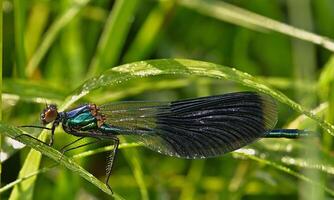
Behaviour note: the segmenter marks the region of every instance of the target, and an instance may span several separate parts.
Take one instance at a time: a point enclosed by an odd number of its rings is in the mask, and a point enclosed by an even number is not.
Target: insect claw
[[[112,195],[114,194],[112,189],[110,185],[106,182],[105,184],[110,191]]]

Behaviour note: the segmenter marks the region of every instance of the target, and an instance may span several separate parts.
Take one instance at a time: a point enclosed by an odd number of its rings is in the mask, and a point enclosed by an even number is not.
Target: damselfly
[[[61,123],[65,132],[80,137],[68,146],[85,137],[104,138],[114,141],[114,147],[111,153],[111,159],[107,167],[106,184],[110,189],[109,180],[114,159],[116,155],[119,143],[118,135],[128,135],[153,150],[166,155],[190,159],[216,157],[240,148],[262,138],[297,138],[308,133],[304,131],[295,129],[280,129],[274,130],[277,120],[276,102],[269,96],[261,93],[251,92],[239,92],[171,102],[139,101],[112,103],[99,106],[92,104],[86,104],[68,111],[58,112],[56,105],[47,105],[40,116],[43,126],[52,122],[52,128],[40,127],[52,130],[49,146],[53,144],[55,128]]]

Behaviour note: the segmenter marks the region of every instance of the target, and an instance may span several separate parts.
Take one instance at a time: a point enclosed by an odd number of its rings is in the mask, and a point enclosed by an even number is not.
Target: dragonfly
[[[114,144],[107,167],[105,184],[111,190],[109,180],[119,144],[119,136],[124,135],[128,136],[154,151],[170,156],[189,159],[201,159],[220,156],[250,144],[262,138],[297,138],[308,135],[307,131],[295,129],[274,129],[278,119],[276,101],[268,95],[257,92],[246,91],[169,102],[151,101],[129,101],[110,103],[98,106],[92,103],[85,104],[67,111],[59,112],[56,105],[50,104],[41,112],[40,119],[43,126],[27,126],[47,129],[51,131],[50,141],[48,145],[53,146],[55,128],[61,124],[64,131],[79,138],[64,147],[67,147],[84,138],[88,137],[111,140]],[[48,124],[52,124],[51,128],[44,127]]]

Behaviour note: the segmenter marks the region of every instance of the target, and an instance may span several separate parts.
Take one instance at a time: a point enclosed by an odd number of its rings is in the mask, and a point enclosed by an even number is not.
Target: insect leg
[[[42,126],[28,125],[21,125],[23,126],[19,126],[17,127],[24,128],[38,128],[40,129],[53,130],[50,128]]]
[[[23,136],[28,137],[42,143],[48,146],[49,146],[49,144],[43,141],[28,134],[21,134],[17,136],[13,139],[15,139],[19,138]]]
[[[26,127],[37,128],[49,130],[51,130],[51,136],[49,144],[46,143],[46,142],[39,140],[39,139],[27,134],[21,134],[15,137],[15,139],[19,137],[24,136],[29,137],[38,141],[41,142],[46,145],[51,146],[53,145],[54,137],[55,126],[53,124],[53,127],[51,128],[39,126],[27,125],[23,125],[25,126],[18,126],[24,128]]]
[[[67,148],[72,145],[81,140],[86,137],[81,137],[77,139],[62,147],[60,150],[62,152],[66,151],[66,147]]]
[[[54,135],[55,129],[56,127],[54,123],[51,129],[51,135],[49,143],[49,146],[52,146],[54,141]]]
[[[113,165],[113,162],[116,156],[119,144],[119,140],[117,137],[109,135],[110,136],[107,136],[97,132],[87,132],[73,131],[69,133],[71,134],[79,137],[92,137],[100,140],[93,142],[92,142],[68,149],[67,151],[82,147],[83,146],[84,146],[95,143],[102,140],[101,139],[113,140],[112,141],[114,142],[114,146],[112,151],[110,153],[108,160],[106,172],[106,179],[105,183],[106,185],[110,190],[112,192],[111,186],[109,184],[109,180],[110,178]]]
[[[119,139],[116,137],[112,137],[114,138],[110,138],[112,139],[114,143],[114,147],[112,151],[111,151],[109,156],[108,159],[107,167],[106,172],[106,179],[105,183],[106,185],[110,190],[112,192],[111,186],[109,184],[109,180],[110,178],[113,165],[113,162],[117,154],[117,152],[119,144]]]
[[[97,139],[97,140],[83,144],[73,147],[63,150],[62,153],[64,154],[72,150],[73,150],[86,146],[93,144],[94,144],[98,143],[102,141],[101,138],[95,138],[93,139]],[[78,139],[73,142],[70,143],[72,144],[66,145],[67,147],[84,138],[85,137],[82,137]]]
[[[93,144],[95,144],[101,142],[101,138],[99,138],[95,137],[93,138],[98,140],[94,141],[83,144],[73,147],[66,149],[68,147],[83,139],[84,138],[86,137],[81,137],[68,144],[63,147],[62,148],[61,150],[62,154],[59,160],[61,160],[64,154],[70,151],[86,146]]]

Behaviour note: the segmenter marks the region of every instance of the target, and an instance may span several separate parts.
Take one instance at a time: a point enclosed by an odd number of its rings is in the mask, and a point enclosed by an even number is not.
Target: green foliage
[[[283,197],[287,199],[324,199],[334,196],[333,178],[334,170],[333,152],[334,121],[333,58],[334,44],[332,40],[334,32],[329,25],[333,23],[333,2],[329,0],[313,1],[311,7],[307,0],[300,3],[290,2],[236,1],[230,4],[225,1],[209,0],[128,1],[124,0],[108,1],[72,0],[50,1],[39,0],[33,1],[5,0],[3,4],[4,25],[3,32],[3,56],[2,107],[3,119],[0,125],[0,133],[4,138],[2,146],[2,176],[0,193],[4,199],[41,199],[52,198],[85,199],[90,198],[109,199],[111,194],[104,184],[105,154],[112,146],[91,146],[62,156],[58,149],[74,139],[60,128],[56,130],[55,147],[52,148],[27,136],[16,137],[23,132],[33,135],[44,141],[48,140],[48,131],[14,128],[19,125],[38,124],[39,113],[46,103],[57,103],[61,111],[87,101],[99,104],[120,100],[160,100],[167,101],[244,90],[254,90],[269,94],[279,102],[279,127],[307,129],[314,131],[314,136],[304,140],[264,139],[242,149],[218,158],[193,161],[167,157],[142,148],[136,143],[129,143],[123,138],[110,182],[116,199],[163,199],[279,199]],[[15,140],[28,146],[20,150]],[[306,60],[311,62],[303,65]]]

